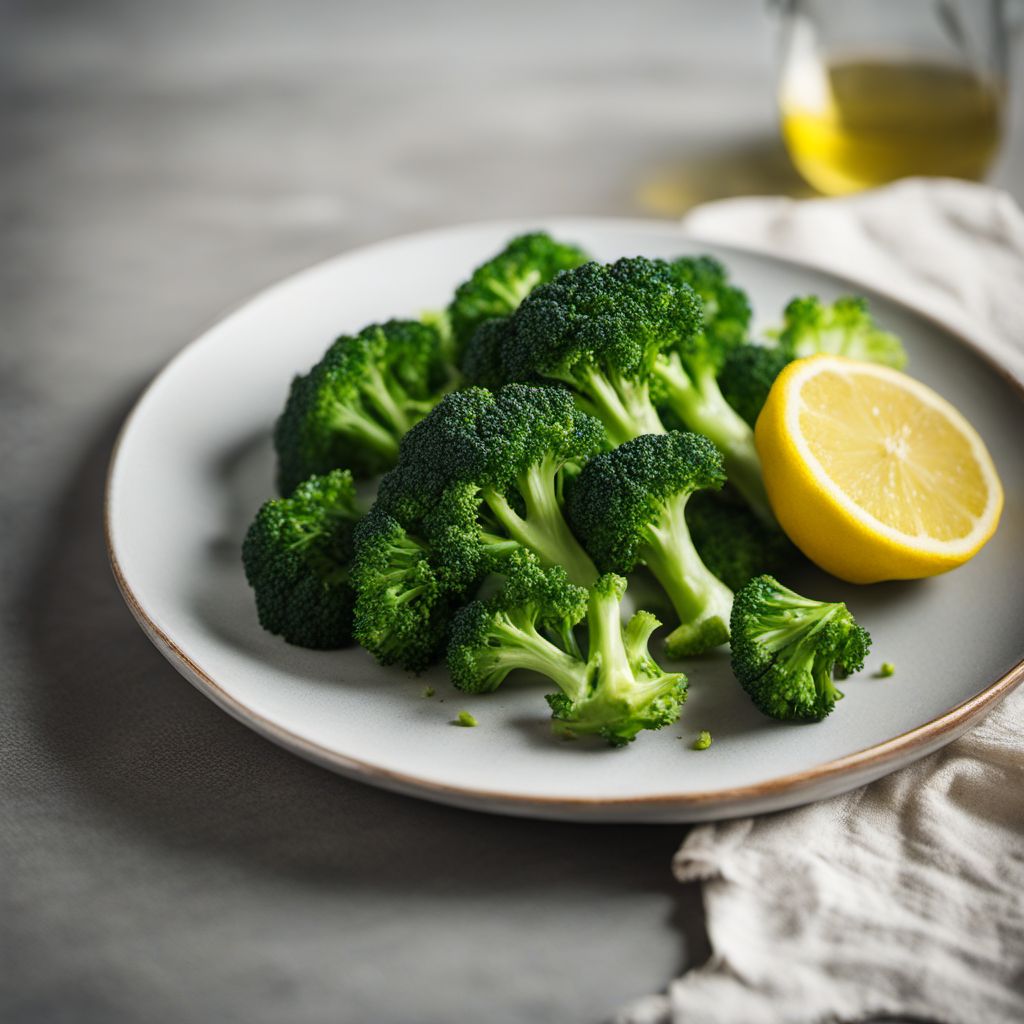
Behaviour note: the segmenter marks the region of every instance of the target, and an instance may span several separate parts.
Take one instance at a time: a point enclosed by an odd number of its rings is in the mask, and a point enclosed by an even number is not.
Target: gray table
[[[770,29],[759,2],[580,4],[74,3],[2,4],[0,72],[4,77],[0,286],[3,600],[0,675],[0,1019],[12,1022],[306,1022],[597,1021],[706,954],[697,894],[673,883],[667,866],[682,829],[581,827],[473,815],[383,793],[323,772],[255,737],[192,690],[148,644],[121,603],[108,572],[101,531],[101,499],[108,452],[123,416],[151,374],[222,311],[284,274],[366,240],[459,220],[544,213],[666,213],[704,196],[797,188],[774,137]],[[1024,135],[1018,103],[1007,153],[994,177],[1021,193]]]

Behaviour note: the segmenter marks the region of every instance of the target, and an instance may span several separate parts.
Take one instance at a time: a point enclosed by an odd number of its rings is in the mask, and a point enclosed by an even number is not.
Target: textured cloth
[[[702,880],[711,958],[671,984],[668,995],[642,1000],[619,1018],[630,1024],[811,1024],[860,1021],[883,1014],[966,1024],[1024,1022],[1024,687],[1011,694],[979,727],[943,750],[867,787],[798,810],[700,827],[690,833],[673,861],[679,881]],[[697,236],[809,260],[904,299],[970,334],[1005,366],[1024,378],[1024,216],[1008,196],[982,186],[949,181],[910,181],[844,200],[739,199],[710,204],[691,213],[685,225]]]

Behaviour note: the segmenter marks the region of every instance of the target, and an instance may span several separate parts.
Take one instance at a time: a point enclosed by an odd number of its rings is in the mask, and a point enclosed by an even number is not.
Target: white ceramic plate
[[[793,294],[815,292],[827,299],[857,288],[804,266],[689,242],[673,224],[582,218],[534,223],[490,223],[426,233],[364,248],[321,264],[265,291],[191,344],[163,370],[133,410],[115,450],[107,494],[108,539],[114,571],[128,604],[147,634],[182,674],[224,709],[273,741],[334,770],[380,786],[466,807],[516,814],[580,820],[685,821],[772,810],[828,796],[876,778],[950,741],[1024,676],[1024,582],[1020,554],[1024,550],[1022,396],[963,341],[881,295],[871,298],[876,316],[905,340],[912,373],[945,395],[974,423],[992,451],[1006,488],[1006,513],[997,535],[976,559],[953,574],[928,581],[858,587],[840,583],[809,568],[792,582],[811,596],[845,600],[875,640],[866,672],[842,684],[847,696],[825,723],[801,726],[774,723],[759,715],[731,677],[725,652],[689,662],[690,696],[680,723],[616,751],[551,737],[542,685],[508,683],[495,695],[468,697],[453,691],[442,668],[419,678],[379,667],[365,651],[311,652],[289,646],[259,628],[239,560],[239,544],[255,508],[272,493],[273,465],[269,434],[293,374],[308,369],[334,337],[378,320],[442,306],[468,272],[518,231],[542,226],[605,260],[627,255],[671,256],[699,250],[717,253],[751,297],[758,323],[770,324]],[[447,724],[464,707],[479,719],[475,730]],[[705,753],[690,749],[700,729],[711,729],[715,744]],[[897,666],[892,679],[873,676],[883,659]],[[431,700],[421,694],[428,683],[438,691]]]

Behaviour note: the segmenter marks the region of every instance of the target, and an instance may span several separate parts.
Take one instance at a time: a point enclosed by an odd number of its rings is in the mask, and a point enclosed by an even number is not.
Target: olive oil
[[[787,76],[779,93],[783,135],[794,164],[806,180],[819,191],[831,195],[844,194],[910,175],[948,176],[975,179],[982,178],[996,152],[1000,138],[1001,89],[964,68],[939,63],[858,59],[834,62],[823,70]]]

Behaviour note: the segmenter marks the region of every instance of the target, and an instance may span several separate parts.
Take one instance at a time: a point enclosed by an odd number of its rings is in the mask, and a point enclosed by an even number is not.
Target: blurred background
[[[160,273],[168,298],[184,276],[225,302],[304,263],[364,241],[439,224],[483,218],[561,213],[675,216],[701,200],[742,193],[811,193],[792,167],[780,137],[777,92],[780,46],[775,5],[762,0],[667,0],[483,3],[460,0],[292,0],[176,0],[172,4],[131,0],[5,0],[4,68],[8,263],[67,276],[72,266],[107,266],[103,288],[116,288],[140,261]],[[1024,198],[1024,106],[1011,86],[1002,147],[989,179]],[[869,25],[897,4],[835,4],[858,10]]]

